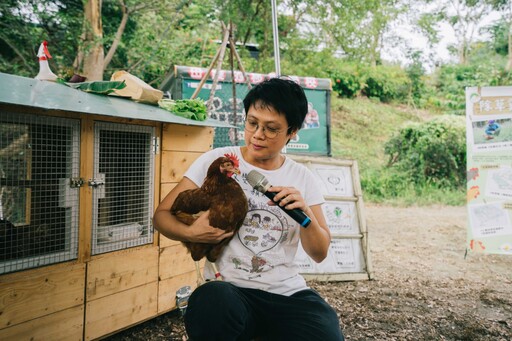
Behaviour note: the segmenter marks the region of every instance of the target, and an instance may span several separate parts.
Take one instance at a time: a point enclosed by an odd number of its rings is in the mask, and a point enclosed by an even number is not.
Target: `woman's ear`
[[[289,139],[287,140],[286,145],[292,140],[295,139],[298,132],[298,129],[296,129],[292,131],[289,134]]]

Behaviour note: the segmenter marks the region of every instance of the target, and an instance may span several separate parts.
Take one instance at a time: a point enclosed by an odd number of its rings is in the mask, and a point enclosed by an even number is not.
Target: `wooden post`
[[[209,99],[207,103],[207,107],[211,110],[211,107],[216,88],[218,81],[219,74],[222,68],[222,65],[227,45],[229,38],[229,30],[228,30],[223,22],[221,22],[222,24],[223,32],[224,34],[222,43],[220,49],[219,57],[217,63],[216,73],[215,73],[213,81]]]
[[[233,125],[237,127],[237,113],[236,86],[234,68],[234,54],[235,48],[232,43],[233,29],[233,25],[231,21],[230,20],[229,27],[229,31],[230,53],[230,58],[229,58],[232,80],[232,85],[233,111],[234,117],[233,121]],[[238,135],[236,132],[234,135],[234,144],[238,146]]]
[[[238,66],[243,75],[245,80],[247,84],[249,89],[251,89],[251,85],[250,80],[244,68],[239,55],[237,51],[236,50],[234,41],[231,38],[230,42],[230,46],[232,46],[234,53],[238,63]]]
[[[243,75],[248,88],[251,89],[250,80],[244,68],[240,57],[236,50],[235,43],[232,36],[232,23],[229,24],[229,30],[226,26],[225,23],[221,21],[223,35],[223,39],[221,45],[203,77],[191,97],[191,99],[196,98],[210,74],[216,62],[217,64],[216,72],[213,80],[212,87],[210,91],[210,95],[207,104],[208,110],[211,110],[211,105],[212,105],[215,92],[226,49],[228,41],[230,45],[230,61],[233,89],[234,110],[235,120],[234,124],[236,124],[236,87],[234,73],[234,58],[236,58],[239,68]]]
[[[212,69],[216,62],[219,60],[220,54],[223,49],[225,50],[225,48],[227,44],[227,38],[223,39],[222,43],[208,68],[206,73],[203,76],[198,86],[191,97],[191,99],[195,99],[199,93],[202,88]],[[226,32],[224,32],[224,37],[226,37]]]

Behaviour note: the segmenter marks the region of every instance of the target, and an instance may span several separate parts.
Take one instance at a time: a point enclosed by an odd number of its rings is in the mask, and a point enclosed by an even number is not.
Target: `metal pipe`
[[[276,77],[280,77],[281,75],[280,64],[279,41],[278,32],[277,11],[276,4],[276,0],[271,0],[272,6],[272,17],[273,33],[274,49],[275,69]]]

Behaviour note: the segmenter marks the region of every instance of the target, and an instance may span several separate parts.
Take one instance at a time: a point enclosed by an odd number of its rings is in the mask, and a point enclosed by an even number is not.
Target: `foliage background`
[[[332,152],[334,157],[356,159],[360,164],[362,184],[367,200],[405,204],[422,204],[441,203],[459,205],[464,203],[465,173],[464,88],[468,86],[497,86],[511,84],[512,50],[512,0],[464,1],[399,0],[343,1],[282,0],[278,2],[278,25],[282,74],[331,78],[333,89],[331,117]],[[102,49],[105,55],[112,51],[112,59],[96,65],[103,71],[103,79],[107,80],[114,71],[124,69],[157,87],[175,65],[208,66],[217,51],[221,37],[221,21],[234,25],[232,35],[246,71],[267,73],[274,72],[274,61],[271,2],[262,0],[223,1],[159,0],[148,2],[137,0],[5,0],[0,3],[0,71],[33,78],[38,72],[36,52],[42,41],[47,40],[53,57],[49,62],[52,70],[66,80],[74,73],[83,73],[81,61],[92,46]],[[453,58],[447,61],[431,53],[432,49],[419,50],[410,46],[393,28],[404,24],[426,39],[428,48],[440,43],[440,35],[447,24],[458,39],[450,48]],[[84,13],[85,6],[91,3],[101,9],[101,35],[89,39],[92,23]],[[500,13],[496,20],[482,27],[483,19],[491,13]],[[386,50],[402,56],[399,60],[385,59]],[[257,48],[257,59],[250,55],[249,46]],[[222,68],[230,69],[227,57]],[[477,39],[477,28],[484,39]]]

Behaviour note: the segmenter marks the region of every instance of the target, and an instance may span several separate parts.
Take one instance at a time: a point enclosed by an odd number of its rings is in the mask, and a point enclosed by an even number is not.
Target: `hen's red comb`
[[[237,156],[233,153],[227,153],[223,156],[230,158],[228,159],[232,160],[234,167],[237,168],[239,167],[239,160]]]

